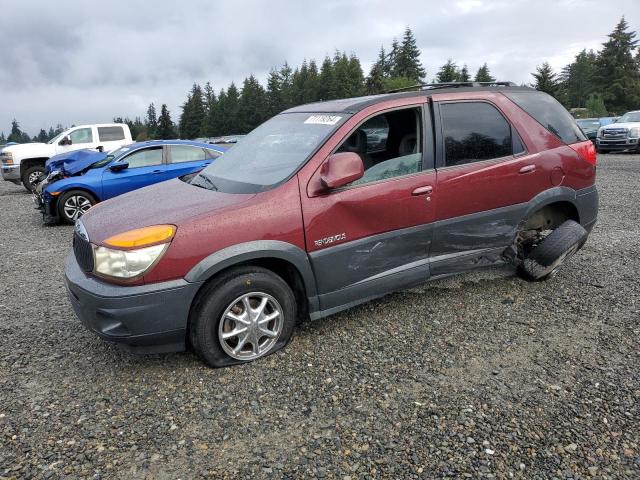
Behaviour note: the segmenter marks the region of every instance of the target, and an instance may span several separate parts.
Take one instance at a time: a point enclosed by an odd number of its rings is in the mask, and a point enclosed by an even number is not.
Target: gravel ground
[[[600,220],[584,249],[552,281],[527,284],[505,268],[461,276],[390,296],[318,322],[303,324],[287,349],[251,365],[217,370],[207,368],[190,353],[139,357],[122,352],[80,327],[65,297],[62,279],[63,260],[70,243],[71,227],[43,227],[29,195],[11,184],[0,182],[0,314],[0,478],[341,478],[640,478],[640,396],[639,321],[640,155],[603,155],[599,157]]]

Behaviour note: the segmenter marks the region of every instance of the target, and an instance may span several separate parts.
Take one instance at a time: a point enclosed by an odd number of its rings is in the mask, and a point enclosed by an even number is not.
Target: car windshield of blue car
[[[349,115],[342,113],[338,114],[292,113],[283,113],[272,118],[255,129],[201,172],[190,180],[191,185],[227,193],[255,193],[268,190],[287,179],[297,171],[324,142],[344,121]]]
[[[636,111],[638,112],[629,112],[624,114],[616,123],[636,122],[640,122],[640,111]]]
[[[94,163],[89,167],[90,169],[101,168],[105,166],[115,159],[121,156],[125,153],[132,149],[129,147],[122,147],[109,153],[105,158],[98,161]]]

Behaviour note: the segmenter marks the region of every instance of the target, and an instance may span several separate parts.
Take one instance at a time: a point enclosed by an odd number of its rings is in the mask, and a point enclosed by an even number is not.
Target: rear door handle
[[[152,173],[154,174],[158,174],[163,173],[163,170],[153,170]]]
[[[433,187],[429,185],[425,186],[424,186],[416,188],[412,191],[412,195],[416,196],[417,195],[421,195],[428,194],[432,193],[433,189]]]
[[[536,170],[536,166],[534,165],[528,165],[523,167],[519,170],[520,175],[521,174],[524,174],[533,172]]]

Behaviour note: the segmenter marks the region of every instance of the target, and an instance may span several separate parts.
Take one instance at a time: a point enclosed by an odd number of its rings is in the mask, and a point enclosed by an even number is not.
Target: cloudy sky
[[[461,65],[466,63],[473,73],[485,60],[496,78],[518,82],[531,82],[530,72],[545,60],[558,70],[583,48],[598,49],[623,14],[635,30],[640,30],[640,0],[436,0],[366,0],[309,2],[297,0],[186,0],[122,1],[98,2],[78,0],[2,0],[0,18],[2,26],[2,54],[0,58],[0,131],[7,133],[14,116],[31,136],[57,122],[66,125],[109,121],[115,116],[143,116],[149,102],[167,103],[175,121],[191,83],[210,81],[216,90],[253,73],[263,81],[271,68],[280,66],[285,60],[295,67],[305,58],[320,59],[338,49],[357,54],[367,72],[381,45],[387,46],[409,26],[414,30],[429,80],[449,57]]]

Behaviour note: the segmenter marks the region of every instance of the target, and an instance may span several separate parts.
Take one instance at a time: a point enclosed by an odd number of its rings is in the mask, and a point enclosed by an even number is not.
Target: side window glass
[[[77,144],[92,143],[93,141],[92,128],[82,128],[72,131],[69,136],[73,145]]]
[[[443,130],[446,166],[458,165],[508,156],[513,154],[513,148],[510,125],[496,108],[488,103],[480,102],[457,103],[441,104],[440,108],[443,125]]]
[[[129,165],[129,169],[158,165],[162,164],[162,147],[160,146],[135,152],[124,158],[123,161],[128,162]]]
[[[99,138],[101,142],[110,141],[117,141],[125,139],[124,131],[122,127],[118,126],[114,126],[112,127],[98,127],[98,132]]]
[[[365,171],[362,178],[350,185],[360,185],[419,172],[422,167],[422,123],[421,108],[417,107],[388,112],[371,118],[361,125],[344,141],[337,151],[342,152],[355,152],[362,158]]]
[[[185,145],[173,145],[170,147],[171,151],[171,163],[179,163],[197,161],[203,161],[207,159],[207,157],[203,148]]]

